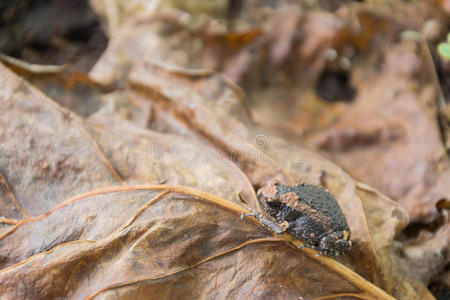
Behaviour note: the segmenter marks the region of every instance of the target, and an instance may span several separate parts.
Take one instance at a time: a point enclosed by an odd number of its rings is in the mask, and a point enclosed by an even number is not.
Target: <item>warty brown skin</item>
[[[351,248],[350,234],[350,230],[346,220],[335,198],[327,191],[321,187],[305,184],[300,184],[293,186],[284,185],[274,182],[262,188],[257,192],[257,196],[263,210],[269,215],[274,218],[276,222],[271,221],[260,214],[254,214],[261,222],[267,228],[278,234],[287,231],[305,243],[301,246],[312,248],[317,250],[322,254],[333,257],[342,255],[349,252]]]

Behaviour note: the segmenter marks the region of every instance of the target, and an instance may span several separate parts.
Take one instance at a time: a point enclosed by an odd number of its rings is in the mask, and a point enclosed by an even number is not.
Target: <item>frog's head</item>
[[[276,181],[272,181],[272,182],[265,186],[259,189],[257,193],[257,198],[260,204],[262,209],[268,214],[272,216],[276,215],[279,212],[280,208],[281,201],[280,200],[277,196],[277,186],[281,184],[280,183]]]
[[[346,230],[342,231],[336,232],[323,236],[320,240],[317,249],[321,253],[326,255],[332,257],[340,256],[349,252],[352,244],[350,238],[350,232]]]

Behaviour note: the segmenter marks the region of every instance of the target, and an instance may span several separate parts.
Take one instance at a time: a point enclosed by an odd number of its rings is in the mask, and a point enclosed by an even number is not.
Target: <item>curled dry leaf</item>
[[[120,298],[138,298],[150,295],[160,298],[178,298],[188,296],[195,298],[260,298],[269,297],[317,299],[335,297],[346,297],[358,299],[393,299],[384,292],[330,258],[316,258],[311,250],[299,250],[289,245],[285,239],[275,238],[251,219],[239,220],[242,208],[230,202],[202,192],[179,186],[158,185],[134,187],[115,187],[95,191],[70,199],[49,213],[20,224],[8,233],[0,237],[3,268],[0,272],[0,285],[4,296],[15,298],[37,298],[62,297],[76,299],[108,298],[114,295]],[[28,243],[30,236],[35,238],[33,243]]]
[[[81,116],[86,117],[99,109],[100,103],[99,98],[104,89],[85,74],[78,71],[72,71],[70,66],[66,65],[61,66],[53,65],[43,65],[31,64],[8,56],[0,55],[0,59],[5,65],[16,73],[24,78],[42,91],[48,96],[60,104]]]
[[[116,91],[102,95],[101,99],[103,106],[89,118],[111,118],[125,120],[129,121],[142,128],[146,128],[150,122],[152,115],[151,106],[150,102],[136,98],[130,98],[128,91],[124,90]]]
[[[404,260],[399,256],[400,248],[398,242],[393,241],[398,235],[408,225],[408,216],[403,207],[397,202],[391,200],[376,190],[358,181],[357,186],[357,194],[362,199],[362,203],[366,214],[370,216],[368,219],[369,230],[377,250],[377,253],[384,267],[386,276],[391,285],[393,294],[402,299],[412,299],[416,298],[425,299],[435,299],[426,287],[427,280],[419,280],[414,271],[404,267],[411,263]]]
[[[158,58],[170,63],[184,65],[189,63],[191,57],[195,57],[199,55],[197,48],[193,47],[189,49],[178,49],[179,46],[193,39],[201,43],[201,40],[195,38],[195,34],[190,32],[176,30],[182,27],[183,14],[179,12],[172,12],[147,18],[131,19],[122,27],[116,37],[109,42],[107,49],[89,73],[90,77],[97,82],[107,86],[122,85],[130,69],[133,65],[140,62],[145,57],[149,57]],[[166,44],[166,40],[174,30],[179,33],[174,40],[174,45]]]
[[[123,24],[109,43],[107,48],[89,74],[93,80],[107,86],[122,86],[131,68],[143,61],[159,60],[174,65],[192,68],[200,68],[224,70],[226,74],[234,79],[239,78],[252,63],[255,46],[261,43],[267,44],[268,40],[279,39],[278,35],[272,30],[262,39],[265,29],[261,26],[251,25],[246,23],[242,26],[229,24],[207,16],[203,21],[197,22],[195,17],[181,10],[170,10],[156,13],[140,13],[124,20]],[[287,13],[294,25],[300,14],[296,7],[294,14]],[[272,55],[283,57],[285,49],[276,49],[271,52],[280,52]],[[289,37],[285,37],[286,43],[285,48],[289,48]],[[263,52],[257,56],[263,56]]]
[[[103,22],[108,29],[109,36],[113,37],[119,34],[121,28],[126,21],[144,16],[152,16],[159,13],[171,12],[175,10],[183,11],[186,19],[195,19],[191,22],[199,22],[208,15],[213,16],[217,18],[221,18],[226,16],[229,3],[227,0],[193,1],[182,1],[176,0],[154,1],[150,2],[141,0],[129,1],[117,0],[113,2],[107,2],[100,0],[89,0],[90,5]]]
[[[148,183],[161,183],[183,185],[201,190],[227,199],[236,203],[249,205],[257,208],[257,202],[254,190],[248,179],[236,165],[221,152],[204,146],[177,135],[169,134],[163,134],[148,130],[141,129],[128,122],[98,117],[91,118],[89,131],[112,165],[129,185],[134,185]]]
[[[250,180],[256,186],[262,186],[275,178],[292,183],[294,182],[289,174],[271,158],[255,146],[254,139],[257,128],[250,120],[248,110],[245,105],[245,97],[241,90],[221,75],[212,71],[205,70],[193,71],[171,67],[154,62],[147,62],[134,69],[130,75],[130,83],[138,94],[137,97],[145,97],[149,100],[153,100],[152,108],[154,115],[150,126],[159,131],[168,131],[188,137],[225,151],[231,158],[239,163]],[[173,80],[173,84],[169,84],[168,80]]]
[[[253,188],[241,171],[226,157],[222,154],[177,136],[160,134],[143,130],[125,122],[119,123],[112,121],[105,123],[98,121],[92,127],[73,114],[58,105],[4,67],[0,66],[2,81],[1,91],[4,102],[0,116],[0,120],[4,125],[0,137],[5,141],[1,145],[0,168],[5,174],[0,177],[2,186],[2,201],[0,215],[6,218],[15,218],[20,219],[45,213],[66,198],[90,190],[120,183],[127,184],[138,184],[167,182],[190,186],[225,197],[238,203],[242,203],[241,199],[255,207],[256,200]],[[15,151],[19,144],[24,151],[20,152]],[[20,114],[22,118],[15,118],[16,114]],[[56,135],[52,128],[58,128]]]

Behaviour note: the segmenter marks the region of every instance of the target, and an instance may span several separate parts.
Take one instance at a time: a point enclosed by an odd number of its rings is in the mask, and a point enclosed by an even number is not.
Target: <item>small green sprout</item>
[[[440,56],[446,59],[450,60],[450,32],[447,36],[447,40],[448,41],[439,43],[437,49]]]

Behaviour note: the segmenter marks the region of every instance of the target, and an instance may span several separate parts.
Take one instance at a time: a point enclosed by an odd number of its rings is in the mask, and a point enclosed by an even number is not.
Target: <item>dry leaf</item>
[[[0,64],[0,96],[2,103],[0,107],[0,118],[1,126],[0,137],[1,141],[0,150],[0,171],[4,180],[3,184],[15,195],[10,197],[10,201],[14,201],[14,208],[21,214],[14,216],[20,219],[43,214],[68,197],[97,188],[120,184],[123,180],[112,167],[98,147],[84,128],[83,121],[71,112],[61,107],[15,74]],[[10,211],[1,211],[0,215],[9,216]]]
[[[0,239],[3,268],[0,272],[0,285],[4,296],[15,298],[38,298],[61,297],[77,299],[107,298],[111,296],[136,299],[150,296],[160,298],[178,298],[187,296],[195,298],[255,298],[274,297],[287,299],[331,297],[344,297],[370,299],[393,299],[385,293],[329,258],[315,258],[311,250],[301,251],[289,246],[286,240],[272,237],[268,232],[249,220],[239,220],[240,207],[221,199],[183,187],[160,185],[162,186],[120,187],[96,191],[70,199],[50,213],[21,224]],[[31,235],[36,237],[35,244],[26,243]]]

